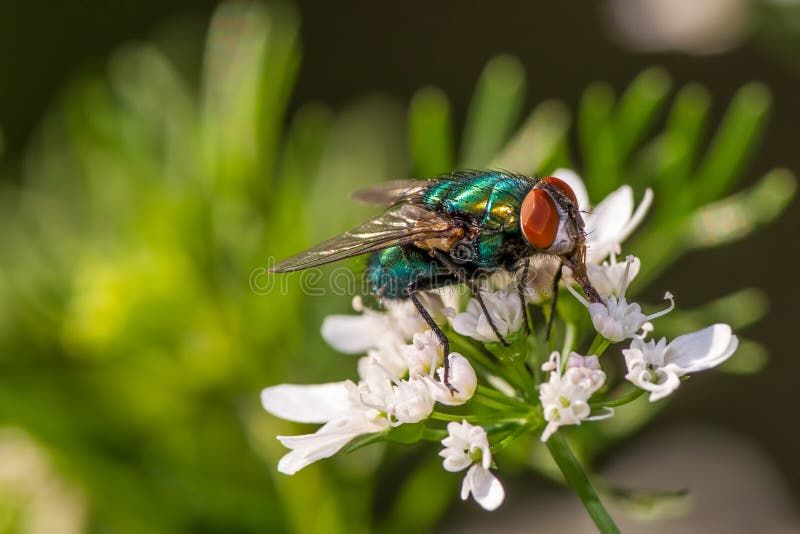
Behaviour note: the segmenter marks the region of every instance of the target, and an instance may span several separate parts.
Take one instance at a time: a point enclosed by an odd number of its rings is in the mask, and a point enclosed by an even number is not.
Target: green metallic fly
[[[417,292],[459,283],[465,284],[478,302],[499,340],[508,344],[494,324],[481,296],[477,280],[482,275],[499,269],[518,274],[518,289],[525,311],[523,281],[527,279],[530,258],[536,254],[554,256],[571,269],[573,278],[579,283],[589,300],[597,302],[600,298],[588,279],[585,264],[586,251],[584,226],[575,193],[565,182],[555,177],[536,178],[500,171],[463,171],[429,179],[394,182],[354,193],[355,200],[387,207],[382,215],[332,239],[280,262],[271,268],[271,272],[282,273],[315,267],[370,252],[366,274],[372,292],[382,299],[410,299],[441,342],[445,356],[449,354],[448,339],[419,300]],[[444,357],[444,383],[449,387],[449,359]],[[558,291],[554,291],[552,305],[554,309]]]

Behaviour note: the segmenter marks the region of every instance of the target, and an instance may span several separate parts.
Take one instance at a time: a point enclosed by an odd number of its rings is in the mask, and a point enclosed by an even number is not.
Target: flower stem
[[[565,331],[564,342],[561,353],[563,357],[564,356],[568,357],[569,355],[574,349],[576,341],[576,334],[577,330],[575,324],[568,321],[565,326]]]
[[[556,432],[546,442],[547,447],[569,485],[574,489],[583,503],[587,511],[599,530],[603,534],[620,532],[613,520],[604,507],[580,464],[571,451],[560,433]]]
[[[511,397],[490,387],[480,384],[478,384],[476,392],[477,394],[502,402],[515,406],[524,408],[528,408],[529,406],[525,401],[517,397]]]
[[[587,354],[601,356],[606,349],[611,343],[611,342],[598,333],[593,341]]]
[[[642,395],[646,391],[642,389],[636,388],[635,389],[624,395],[616,399],[590,403],[591,408],[608,407],[617,407],[632,402]]]
[[[502,450],[535,425],[535,422],[528,422],[521,425],[508,435],[498,442],[494,444],[491,448],[491,452],[495,454]]]

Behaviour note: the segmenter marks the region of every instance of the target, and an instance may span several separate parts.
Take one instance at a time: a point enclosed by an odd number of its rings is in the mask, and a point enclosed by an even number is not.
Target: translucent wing
[[[421,197],[425,190],[435,179],[427,180],[402,180],[389,182],[365,189],[353,193],[352,198],[362,203],[373,205],[388,206],[403,202],[412,201]]]
[[[339,236],[330,239],[317,246],[282,261],[271,268],[270,272],[288,272],[322,265],[396,245],[406,244],[427,239],[450,236],[456,229],[452,223],[434,213],[414,204],[402,204],[386,212],[379,217],[363,224]]]

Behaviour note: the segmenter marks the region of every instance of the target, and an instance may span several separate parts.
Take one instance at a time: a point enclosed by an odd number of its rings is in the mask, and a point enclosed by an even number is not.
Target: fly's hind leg
[[[443,383],[449,389],[451,393],[456,393],[457,389],[452,386],[449,382],[449,341],[444,333],[436,323],[421,302],[416,294],[417,290],[413,283],[407,287],[409,297],[421,316],[429,326],[439,340],[443,349],[444,361]]]
[[[468,278],[464,273],[452,260],[448,255],[438,250],[434,250],[434,255],[459,281],[467,286],[471,294],[477,301],[495,335],[504,346],[509,346],[510,344],[500,332],[495,323],[484,302],[480,292],[480,288],[476,285],[474,281]]]

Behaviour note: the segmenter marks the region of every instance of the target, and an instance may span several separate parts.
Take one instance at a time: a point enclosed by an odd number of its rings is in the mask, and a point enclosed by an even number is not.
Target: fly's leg
[[[490,326],[500,342],[505,346],[509,346],[510,344],[499,331],[486,306],[480,293],[480,289],[471,279],[467,278],[463,272],[451,259],[448,255],[438,250],[434,250],[434,255],[460,282],[465,284],[468,288],[473,297],[477,300]]]
[[[601,301],[600,296],[594,288],[589,279],[585,263],[585,250],[580,250],[571,257],[567,258],[562,257],[563,264],[570,268],[572,272],[572,277],[581,287],[584,293],[590,302],[596,303]]]
[[[531,333],[531,329],[527,305],[525,298],[525,290],[530,264],[530,258],[525,258],[521,275],[517,282],[517,291],[520,301],[524,322],[525,332],[528,337]]]
[[[552,289],[552,296],[550,310],[550,315],[548,319],[545,336],[545,341],[549,341],[556,312],[556,308],[558,296],[558,285],[562,276],[562,271],[559,267],[554,278]]]
[[[439,340],[443,349],[444,361],[443,384],[454,394],[458,390],[449,383],[449,341],[441,329],[432,318],[430,314],[425,308],[417,296],[414,284],[409,284],[408,289],[409,297],[421,316],[432,330]]]

